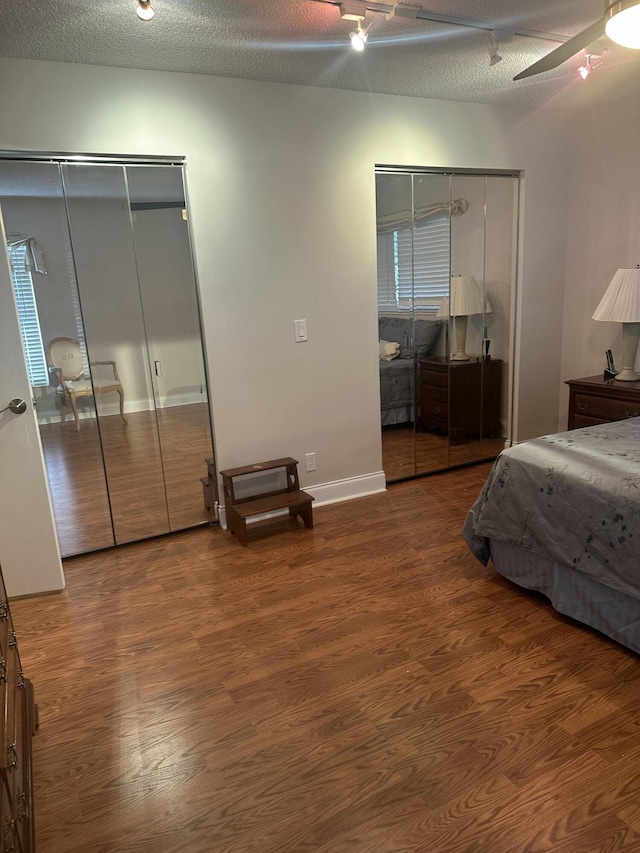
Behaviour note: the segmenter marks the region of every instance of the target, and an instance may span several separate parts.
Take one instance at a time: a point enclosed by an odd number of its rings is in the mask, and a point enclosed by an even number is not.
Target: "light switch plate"
[[[301,319],[299,320],[294,320],[295,340],[297,342],[304,342],[308,340],[307,325],[307,319]]]

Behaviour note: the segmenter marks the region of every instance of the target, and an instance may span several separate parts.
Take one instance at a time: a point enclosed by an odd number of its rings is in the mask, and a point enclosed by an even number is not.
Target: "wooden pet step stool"
[[[300,517],[307,528],[313,528],[312,508],[313,496],[300,489],[297,469],[298,461],[290,457],[288,457],[221,471],[226,512],[227,528],[231,534],[235,535],[241,545],[247,547],[247,520],[252,517],[288,508],[290,517]],[[282,488],[278,488],[252,495],[237,497],[235,479],[267,471],[276,471],[284,468],[286,475],[286,485]]]

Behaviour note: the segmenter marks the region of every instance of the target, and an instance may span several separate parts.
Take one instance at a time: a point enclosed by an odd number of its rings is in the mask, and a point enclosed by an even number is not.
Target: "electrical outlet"
[[[312,472],[316,470],[316,452],[313,452],[305,454],[305,472]]]

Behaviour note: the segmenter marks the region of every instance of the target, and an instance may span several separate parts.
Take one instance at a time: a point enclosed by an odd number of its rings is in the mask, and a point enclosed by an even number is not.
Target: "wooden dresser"
[[[570,391],[568,419],[568,430],[640,416],[640,381],[630,382],[606,380],[600,375],[566,381]]]
[[[500,407],[502,360],[492,359],[485,361],[475,359],[464,362],[441,358],[418,359],[416,375],[417,388],[416,430],[421,431],[435,430],[448,435],[453,444],[482,436],[494,438],[500,436]]]
[[[37,715],[32,684],[23,674],[3,579],[0,571],[0,691],[3,711],[0,715],[0,731],[4,747],[0,752],[1,791],[0,796],[0,853],[35,853],[34,826],[31,741],[37,727]]]

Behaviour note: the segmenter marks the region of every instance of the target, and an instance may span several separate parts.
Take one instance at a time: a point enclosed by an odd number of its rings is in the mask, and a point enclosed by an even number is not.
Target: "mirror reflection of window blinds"
[[[430,218],[412,228],[405,228],[385,234],[378,234],[378,310],[435,312],[442,298],[449,294],[450,240],[449,215],[444,213]]]
[[[32,387],[49,386],[49,377],[42,339],[33,283],[32,274],[26,270],[26,246],[22,244],[9,249],[11,272],[19,319],[20,328],[28,374]]]

